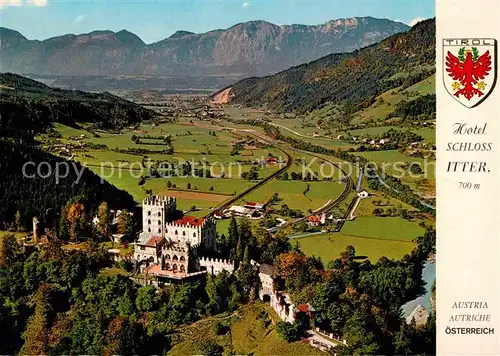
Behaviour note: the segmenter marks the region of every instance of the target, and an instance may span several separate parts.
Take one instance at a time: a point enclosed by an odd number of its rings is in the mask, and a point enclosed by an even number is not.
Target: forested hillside
[[[54,89],[32,80],[12,74],[0,74],[0,83],[2,93],[0,100],[0,184],[0,229],[9,228],[15,223],[24,228],[30,228],[32,219],[35,215],[42,219],[52,215],[55,219],[68,201],[76,197],[84,202],[89,214],[95,211],[99,202],[106,201],[113,207],[132,209],[135,204],[131,195],[114,187],[89,170],[74,162],[43,152],[36,144],[33,139],[36,134],[46,130],[52,122],[60,122],[69,125],[76,125],[80,122],[93,122],[96,126],[116,129],[151,117],[152,113],[135,104],[108,94],[98,94]],[[56,182],[56,170],[58,166],[61,179]]]
[[[231,103],[238,103],[249,106],[262,107],[278,111],[303,113],[319,108],[327,102],[341,103],[344,113],[349,114],[372,104],[376,96],[393,88],[412,85],[431,75],[434,70],[429,67],[435,63],[435,19],[421,22],[405,33],[394,35],[374,45],[350,53],[329,55],[313,62],[292,68],[272,76],[261,78],[250,78],[239,82],[230,87]],[[403,78],[396,76],[402,72],[411,74]]]
[[[107,93],[90,93],[79,91],[64,90],[52,88],[36,81],[10,73],[2,73],[0,77],[0,89],[1,93],[0,100],[0,136],[5,136],[29,138],[45,129],[50,122],[58,122],[73,126],[79,122],[93,123],[96,128],[116,129],[152,118],[154,112],[128,101]]]
[[[50,210],[57,216],[64,205],[74,197],[80,197],[89,211],[95,211],[99,202],[106,201],[112,206],[131,209],[135,204],[131,195],[124,191],[119,190],[89,170],[72,161],[68,163],[70,168],[67,176],[56,182],[55,169],[61,162],[67,163],[63,159],[44,152],[35,147],[10,141],[0,138],[0,188],[0,229],[3,229],[2,223],[8,224],[14,221],[16,213],[19,212],[22,226],[29,227],[34,216],[45,218]],[[60,165],[60,175],[65,175],[67,169]],[[47,162],[40,166],[40,176],[36,171],[41,162]],[[23,166],[27,163],[31,163],[24,168],[27,176],[23,175]],[[80,179],[76,176],[82,172]],[[47,175],[47,179],[42,177]],[[51,170],[52,174],[48,175]]]

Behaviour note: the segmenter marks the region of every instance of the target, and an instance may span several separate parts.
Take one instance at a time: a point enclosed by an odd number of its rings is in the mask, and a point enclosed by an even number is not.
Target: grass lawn
[[[17,239],[22,238],[26,236],[31,235],[31,232],[13,232],[5,230],[0,230],[0,239],[1,239],[6,236],[10,235],[14,235]]]
[[[431,128],[421,128],[417,130],[415,130],[415,134],[416,133],[423,137],[424,141],[426,142],[434,145],[436,142],[436,130]]]
[[[397,217],[360,217],[354,220],[346,222],[342,229],[342,233],[347,235],[391,240],[406,241],[411,241],[418,236],[422,235],[426,231],[416,223]]]
[[[179,334],[174,336],[173,348],[167,354],[174,356],[200,355],[199,346],[203,340],[212,340],[224,347],[225,354],[229,354],[230,348],[238,355],[285,355],[292,356],[323,355],[320,351],[300,342],[288,343],[277,335],[273,322],[279,320],[272,309],[261,302],[249,305],[237,311],[237,315],[212,317],[206,318],[187,326],[181,328]],[[231,326],[231,331],[224,335],[218,336],[213,332],[214,325],[219,322],[224,323]]]
[[[377,102],[365,109],[361,110],[357,113],[357,117],[353,121],[353,123],[360,123],[367,122],[372,120],[377,121],[381,121],[385,119],[388,114],[394,111],[396,105],[403,100],[413,100],[421,96],[435,93],[435,75],[433,75],[413,85],[405,90],[401,90],[400,88],[395,88],[383,93],[377,97]],[[415,96],[415,92],[419,94]]]
[[[368,217],[372,216],[373,210],[377,208],[385,210],[389,208],[400,208],[405,209],[408,211],[413,211],[417,210],[417,209],[405,203],[391,197],[381,196],[375,196],[370,198],[362,199],[360,202],[356,210],[355,214],[358,218],[364,216]],[[372,203],[375,201],[381,201],[383,205],[377,206]]]
[[[306,213],[309,207],[314,210],[324,205],[328,200],[337,198],[343,191],[345,185],[335,182],[310,182],[286,180],[273,180],[248,196],[245,200],[250,201],[266,202],[277,192],[281,200],[276,204],[279,206],[286,204],[292,209],[299,209]],[[309,183],[309,191],[305,194],[306,188]]]
[[[309,256],[319,256],[325,264],[338,258],[348,245],[355,246],[356,254],[360,258],[369,258],[374,264],[380,257],[385,256],[392,259],[399,259],[407,253],[410,253],[415,245],[413,242],[404,242],[388,240],[378,240],[365,238],[361,237],[351,236],[347,234],[324,234],[295,239],[291,242],[299,242],[301,249]]]

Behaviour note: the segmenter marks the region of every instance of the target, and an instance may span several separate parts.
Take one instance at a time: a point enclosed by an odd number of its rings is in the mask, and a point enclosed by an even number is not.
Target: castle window
[[[170,264],[168,263],[167,262],[165,266],[166,270],[169,270],[170,268]]]
[[[151,216],[151,211],[148,211],[148,216]]]
[[[166,257],[166,259],[170,260],[170,258],[171,258],[169,254],[168,254],[164,257]]]
[[[193,233],[193,237],[196,237],[196,233]]]
[[[148,228],[148,232],[151,232],[151,228]]]
[[[183,232],[183,236],[186,236],[186,234],[184,230]]]
[[[160,217],[161,216],[161,212],[158,212],[158,216]]]
[[[177,264],[173,264],[172,270],[175,272],[177,271]]]
[[[180,261],[185,261],[185,257],[183,256],[181,256],[180,259]]]
[[[158,220],[158,225],[161,225],[161,220]]]
[[[151,220],[149,218],[148,220],[148,224],[151,224]]]
[[[175,231],[175,235],[178,235],[178,231],[176,229]]]
[[[178,261],[178,257],[175,255],[174,254],[173,259],[174,261]]]
[[[185,268],[184,265],[181,265],[180,268],[180,272],[185,272]]]
[[[161,229],[159,227],[158,232],[159,233],[161,233]]]

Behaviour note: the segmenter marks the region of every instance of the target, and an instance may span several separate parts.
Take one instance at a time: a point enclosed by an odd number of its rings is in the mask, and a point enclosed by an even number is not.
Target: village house
[[[265,205],[264,203],[252,202],[246,202],[244,206],[244,207],[249,209],[253,209],[257,211],[264,209]]]
[[[325,224],[326,220],[326,216],[324,213],[320,215],[312,215],[308,216],[307,221],[310,227],[311,226],[320,226]]]
[[[265,163],[268,165],[275,165],[279,163],[279,162],[278,158],[274,157],[268,157],[265,159]]]
[[[369,193],[365,190],[361,190],[361,191],[357,193],[357,196],[361,198],[367,198],[369,197]]]
[[[252,218],[253,217],[258,217],[260,216],[259,212],[254,209],[242,206],[238,206],[234,205],[236,206],[231,206],[227,211],[227,213],[232,214],[236,216]]]

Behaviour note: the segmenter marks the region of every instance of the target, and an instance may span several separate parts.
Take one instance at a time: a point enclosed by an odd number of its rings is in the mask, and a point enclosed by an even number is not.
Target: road
[[[331,210],[345,199],[351,190],[352,184],[351,179],[345,170],[338,164],[326,158],[311,152],[289,147],[283,148],[282,146],[282,142],[271,138],[268,136],[253,129],[248,129],[228,128],[220,126],[213,126],[212,124],[211,128],[236,132],[244,133],[254,137],[259,140],[274,147],[284,153],[287,158],[287,162],[285,166],[256,184],[219,205],[208,215],[212,215],[225,209],[226,209],[235,202],[243,198],[254,191],[260,188],[267,183],[277,177],[290,168],[293,162],[293,158],[288,151],[293,151],[315,157],[324,161],[339,169],[343,176],[338,181],[343,182],[345,186],[344,190],[340,196],[333,199],[320,208],[314,211],[315,214],[320,214]],[[305,221],[308,217],[303,217],[279,226],[274,232],[276,232],[288,226],[296,224]]]

